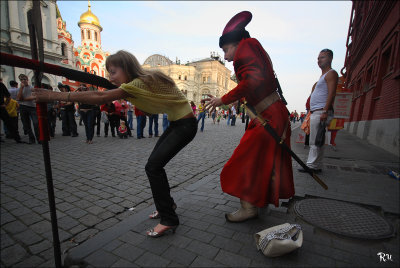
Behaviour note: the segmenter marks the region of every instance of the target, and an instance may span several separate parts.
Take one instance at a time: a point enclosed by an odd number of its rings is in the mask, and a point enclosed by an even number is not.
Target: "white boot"
[[[227,221],[232,222],[241,222],[245,221],[249,219],[255,218],[258,216],[258,212],[257,207],[246,201],[242,200],[240,200],[241,206],[238,210],[231,213],[225,214],[225,217]]]

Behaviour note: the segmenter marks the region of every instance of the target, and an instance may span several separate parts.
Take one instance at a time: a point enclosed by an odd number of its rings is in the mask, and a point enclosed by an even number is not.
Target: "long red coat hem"
[[[283,149],[264,128],[257,120],[251,120],[246,131],[239,144],[228,161],[225,165],[221,173],[220,178],[222,190],[226,193],[244,200],[258,207],[263,207],[269,204],[279,205],[279,199],[287,199],[294,196],[294,189],[292,165],[290,154]],[[276,132],[281,136],[286,126],[288,127],[285,142],[290,149],[290,140],[291,132],[287,109],[281,101],[277,101],[262,113],[263,118],[267,119]]]

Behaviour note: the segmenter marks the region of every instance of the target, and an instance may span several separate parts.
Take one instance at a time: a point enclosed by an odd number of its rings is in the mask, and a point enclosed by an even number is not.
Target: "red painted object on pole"
[[[44,141],[50,141],[49,129],[48,128],[47,108],[47,103],[38,103],[36,104],[36,108],[39,124],[39,134],[40,132],[39,140],[43,142]]]

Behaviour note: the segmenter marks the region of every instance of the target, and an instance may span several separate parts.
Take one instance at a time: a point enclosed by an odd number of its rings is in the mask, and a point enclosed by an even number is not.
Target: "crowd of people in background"
[[[61,101],[47,103],[47,108],[48,126],[50,137],[55,138],[57,121],[61,121],[62,131],[61,136],[79,137],[78,124],[85,127],[85,143],[92,144],[94,135],[101,136],[101,128],[103,124],[104,137],[108,137],[109,131],[110,130],[112,137],[120,137],[121,139],[132,137],[133,123],[133,113],[135,112],[137,123],[137,138],[140,139],[145,137],[143,132],[146,125],[146,118],[149,117],[149,138],[153,137],[159,137],[158,114],[150,115],[146,115],[141,111],[137,109],[129,102],[125,100],[118,100],[101,105],[91,105],[87,104]],[[19,77],[20,83],[13,81],[9,82],[9,89],[1,82],[1,104],[2,112],[3,130],[7,139],[14,139],[19,143],[40,144],[39,133],[38,118],[36,112],[36,104],[31,96],[33,87],[29,83],[28,77],[22,73]],[[63,92],[71,92],[70,86],[59,83],[56,89],[47,84],[42,83],[42,88]],[[29,142],[23,142],[19,133],[19,117],[22,124],[24,134],[28,136]],[[166,114],[163,114],[162,121],[163,132],[168,128],[169,122]],[[89,87],[82,83],[75,91],[82,92],[95,89]]]
[[[92,105],[60,101],[47,104],[48,115],[48,124],[50,137],[54,138],[57,121],[61,121],[62,129],[62,136],[79,137],[77,124],[84,125],[86,143],[93,144],[93,136],[101,137],[101,129],[103,124],[103,137],[109,137],[109,131],[112,137],[119,137],[122,139],[133,137],[134,123],[134,114],[136,118],[136,138],[139,139],[145,138],[145,128],[148,120],[148,138],[156,137],[160,137],[159,126],[160,115],[156,114],[146,114],[135,107],[129,102],[125,100],[119,100],[100,105]],[[5,97],[6,107],[10,118],[16,132],[16,134],[12,134],[14,130],[9,130],[4,122],[3,128],[6,138],[13,138],[20,143],[21,139],[19,135],[18,124],[20,117],[24,134],[29,136],[29,144],[40,143],[39,138],[38,119],[36,113],[36,106],[33,100],[29,99],[32,92],[32,86],[29,84],[28,77],[24,75],[20,75],[20,85],[15,81],[10,81],[8,91],[10,97]],[[243,105],[240,106],[236,103],[225,106],[210,113],[204,109],[205,103],[203,100],[197,107],[192,100],[190,104],[198,122],[202,133],[204,130],[204,120],[211,117],[213,123],[218,125],[222,120],[226,120],[227,126],[235,126],[237,117],[241,118],[243,123],[248,119]],[[294,123],[300,121],[301,123],[305,120],[306,113],[302,112],[300,114],[295,110],[290,113],[290,121]],[[162,114],[162,131],[165,132],[169,125],[169,122],[166,114]],[[71,88],[67,85],[59,83],[56,90],[63,92],[71,92]],[[82,83],[76,91],[78,92],[92,90],[94,89]],[[42,84],[43,88],[54,90],[51,86],[46,84]],[[79,124],[76,123],[79,117]]]
[[[298,112],[295,110],[290,113],[290,120],[292,123],[299,122],[299,120],[302,124],[306,116],[306,113],[305,112],[301,112],[299,115]]]
[[[57,121],[61,121],[62,136],[79,137],[78,126],[84,126],[84,142],[92,145],[94,136],[101,137],[101,131],[105,137],[111,136],[126,139],[133,136],[134,124],[134,114],[136,118],[136,139],[146,138],[160,137],[159,124],[160,115],[156,114],[146,114],[135,107],[129,102],[125,100],[118,100],[101,105],[90,105],[82,103],[78,103],[61,101],[47,103],[47,112],[49,133],[51,138],[55,138],[56,132]],[[14,139],[18,142],[24,143],[19,134],[19,120],[21,120],[24,135],[28,136],[28,144],[41,143],[39,139],[39,133],[38,118],[36,112],[36,104],[31,97],[33,88],[30,84],[27,76],[23,74],[19,76],[20,83],[11,80],[8,88],[2,83],[5,92],[1,98],[4,102],[4,110],[9,119],[2,119],[4,123],[2,127],[6,138]],[[190,104],[199,124],[201,121],[200,132],[204,132],[204,120],[211,117],[213,124],[219,125],[220,121],[225,119],[228,126],[235,126],[236,122],[236,116],[242,118],[243,123],[245,117],[244,108],[235,104],[228,105],[210,113],[204,107],[206,102],[202,100],[197,107],[192,100]],[[54,91],[67,92],[72,92],[71,87],[60,82],[54,90],[49,84],[42,83],[43,88]],[[165,132],[169,125],[167,114],[161,114],[161,132]],[[75,91],[82,92],[96,89],[81,83]],[[145,133],[145,128],[148,124],[148,133]]]
[[[145,138],[144,130],[147,124],[148,117],[148,138],[160,137],[159,126],[160,115],[156,114],[146,114],[135,107],[129,102],[125,100],[119,100],[100,105],[91,105],[61,101],[47,104],[50,137],[54,138],[57,121],[61,121],[62,129],[62,136],[79,137],[77,125],[84,125],[85,135],[85,142],[89,144],[93,143],[93,136],[101,137],[101,129],[103,124],[103,136],[108,137],[109,131],[112,137],[117,137],[124,138],[133,137],[134,121],[134,113],[136,118],[136,135],[137,139]],[[3,127],[6,138],[13,138],[17,136],[16,140],[21,141],[18,129],[19,117],[21,120],[24,134],[29,136],[29,144],[39,143],[38,122],[35,103],[28,98],[32,93],[32,87],[29,83],[28,78],[24,75],[20,75],[20,87],[16,81],[10,81],[8,91],[11,97],[5,98],[7,110],[16,130],[16,134],[12,134],[4,123]],[[226,120],[227,126],[235,126],[237,117],[241,118],[243,123],[248,119],[243,105],[239,106],[235,103],[214,111],[211,113],[204,109],[205,103],[203,100],[197,107],[192,100],[190,104],[198,122],[202,133],[204,130],[204,120],[211,117],[213,123],[218,125],[222,120]],[[292,123],[300,121],[302,124],[306,116],[305,112],[298,113],[295,109],[289,116]],[[168,128],[169,122],[166,114],[162,114],[161,123],[163,132]],[[67,85],[59,83],[56,90],[63,92],[70,92],[71,88]],[[84,84],[81,84],[76,91],[84,91],[93,90]],[[50,85],[42,84],[45,89],[54,90]],[[79,117],[79,124],[76,123]]]

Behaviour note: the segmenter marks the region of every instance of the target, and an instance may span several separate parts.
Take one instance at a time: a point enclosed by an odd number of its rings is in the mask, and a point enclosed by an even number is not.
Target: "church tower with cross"
[[[103,29],[97,16],[93,13],[92,13],[90,0],[88,2],[88,10],[81,14],[79,22],[77,24],[80,28],[80,33],[81,41],[80,45],[76,48],[73,47],[74,42],[71,35],[66,30],[66,23],[62,20],[60,12],[57,13],[59,38],[61,42],[62,49],[67,47],[68,51],[64,52],[65,58],[62,63],[67,64],[79,70],[97,75],[102,77],[106,77],[105,59],[111,54],[102,50],[101,37],[101,32]],[[69,80],[64,78],[62,82],[70,86],[73,91],[80,86],[79,82]],[[72,59],[66,57],[70,54],[72,54]],[[71,53],[67,52],[71,50]]]
[[[88,1],[88,10],[81,15],[78,24],[80,28],[81,38],[81,45],[77,47],[74,53],[78,60],[76,63],[76,67],[86,72],[92,73],[105,78],[106,74],[105,63],[106,57],[111,54],[102,50],[101,41],[101,32],[103,29],[97,16],[92,13],[90,1]]]

